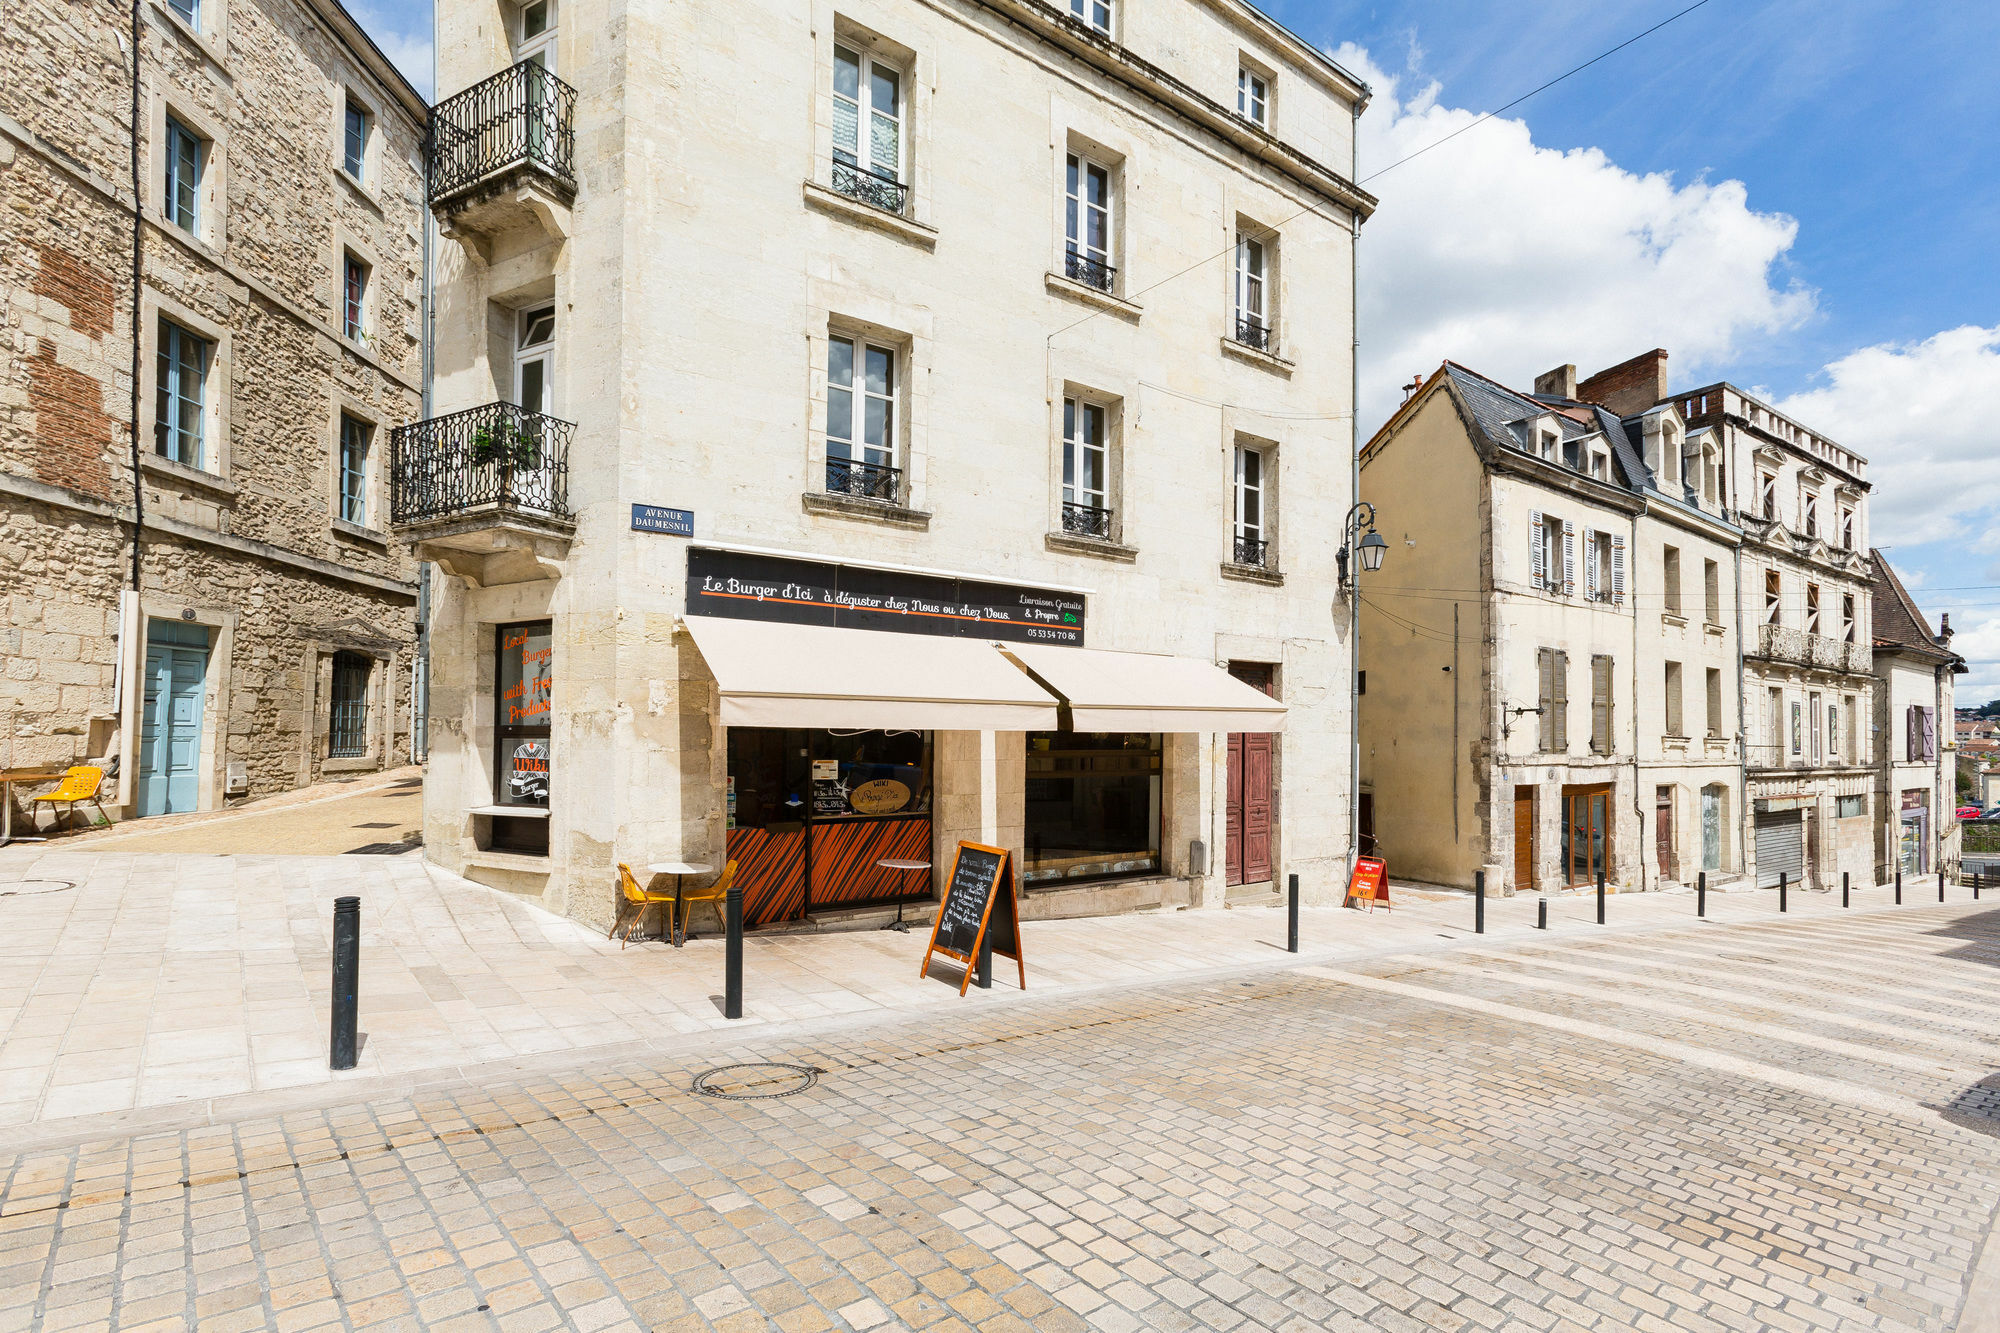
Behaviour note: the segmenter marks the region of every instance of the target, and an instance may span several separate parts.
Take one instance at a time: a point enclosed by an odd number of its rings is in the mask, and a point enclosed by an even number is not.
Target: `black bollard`
[[[1843,872],[1842,879],[1842,903],[1844,909],[1850,906],[1850,872]]]
[[[989,931],[982,935],[978,951],[976,985],[981,989],[992,989],[993,954],[992,933]]]
[[[1537,928],[1543,930],[1548,929],[1548,903],[1544,896],[1538,903],[1538,915]]]
[[[1779,911],[1785,914],[1788,910],[1787,901],[1788,879],[1788,872],[1781,872],[1779,884]]]
[[[1946,873],[1941,869],[1938,875],[1938,900],[1942,905],[1946,900],[1945,894],[1946,884]]]
[[[1902,905],[1902,873],[1898,865],[1894,873],[1894,889],[1895,893],[1894,900],[1896,905]]]
[[[1596,884],[1597,904],[1597,924],[1602,925],[1606,923],[1606,880],[1604,867],[1600,866],[1597,872]]]
[[[1299,936],[1300,902],[1299,879],[1296,874],[1290,874],[1288,880],[1288,952],[1295,954],[1299,952]]]
[[[1485,906],[1486,898],[1485,875],[1483,870],[1475,871],[1475,934],[1483,934],[1485,929]]]
[[[1697,887],[1697,917],[1705,919],[1706,871],[1698,872]]]
[[[738,1019],[742,1018],[743,961],[742,889],[740,883],[732,881],[726,893],[726,910],[725,993],[724,1014],[727,1019]]]
[[[1972,883],[1974,901],[1978,901],[1980,897],[1982,871],[1975,870]]]
[[[357,1021],[358,1015],[359,897],[337,897],[334,906],[332,984],[332,1010],[329,1067],[333,1070],[353,1070],[358,1062]]]

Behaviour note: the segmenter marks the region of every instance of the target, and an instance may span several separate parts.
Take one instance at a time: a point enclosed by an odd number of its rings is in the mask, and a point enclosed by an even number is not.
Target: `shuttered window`
[[[1546,536],[1545,516],[1539,511],[1531,511],[1531,580],[1538,589],[1547,583],[1547,568],[1548,556]]]
[[[1538,650],[1540,726],[1539,748],[1546,752],[1565,752],[1567,748],[1567,655],[1560,651],[1546,648]]]
[[[1622,605],[1625,600],[1626,540],[1624,536],[1615,534],[1611,538],[1611,600],[1616,604]]]
[[[1566,520],[1562,524],[1562,582],[1561,591],[1564,596],[1573,596],[1575,592],[1575,541],[1576,531],[1573,523]]]
[[[1609,570],[1601,570],[1599,547],[1601,536],[1594,528],[1585,527],[1583,534],[1583,544],[1585,556],[1585,598],[1590,601],[1600,600],[1605,591],[1602,576]]]
[[[1681,662],[1667,661],[1664,666],[1665,716],[1666,735],[1673,737],[1685,737],[1683,703],[1683,671]]]
[[[1667,546],[1663,548],[1662,570],[1663,580],[1663,604],[1665,613],[1677,617],[1682,615],[1681,577],[1680,553],[1677,547]]]
[[[1605,655],[1594,655],[1591,660],[1592,672],[1592,713],[1591,750],[1593,754],[1606,755],[1612,754],[1613,701],[1612,697],[1613,659]]]

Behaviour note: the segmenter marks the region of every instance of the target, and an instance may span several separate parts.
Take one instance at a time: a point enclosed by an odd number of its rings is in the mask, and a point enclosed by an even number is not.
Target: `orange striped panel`
[[[875,863],[881,859],[930,860],[931,821],[925,818],[823,823],[812,825],[811,902],[812,909],[851,906],[930,894],[931,876],[922,872],[886,870]]]
[[[763,829],[738,828],[727,832],[728,858],[737,862],[736,882],[743,887],[744,929],[801,918],[805,911],[807,833],[803,830],[773,834]]]

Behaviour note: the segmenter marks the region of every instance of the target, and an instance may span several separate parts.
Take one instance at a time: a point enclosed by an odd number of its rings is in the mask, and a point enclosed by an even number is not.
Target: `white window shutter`
[[[1602,591],[1599,586],[1597,563],[1595,559],[1597,531],[1593,528],[1587,527],[1583,530],[1583,539],[1585,583],[1585,598],[1594,601],[1598,599]]]
[[[1626,544],[1624,536],[1615,534],[1612,537],[1612,598],[1615,603],[1622,605],[1625,599]]]
[[[1562,596],[1573,596],[1575,592],[1575,528],[1572,522],[1565,520],[1562,526],[1563,533],[1562,570]]]
[[[1531,578],[1537,588],[1545,587],[1548,581],[1547,576],[1546,528],[1542,511],[1531,511]]]

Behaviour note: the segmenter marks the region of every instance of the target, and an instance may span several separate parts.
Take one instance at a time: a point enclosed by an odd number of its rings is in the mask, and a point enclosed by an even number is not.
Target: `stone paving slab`
[[[0,1128],[170,1107],[267,1108],[325,1094],[342,1082],[405,1086],[429,1076],[631,1043],[670,1053],[734,1026],[721,1016],[722,940],[703,936],[679,950],[652,940],[627,947],[503,892],[453,876],[414,857],[202,856],[16,847],[0,851]],[[1015,1004],[1021,997],[1000,970],[993,990],[960,999],[952,964],[920,977],[925,935],[878,932],[752,936],[745,945],[747,1025],[800,1023],[899,1011]],[[1284,911],[1262,907],[1025,923],[1031,994],[1083,992],[1155,978],[1286,966]],[[1473,940],[1468,894],[1399,889],[1394,910],[1305,909],[1300,960],[1339,961],[1387,951],[1458,947]],[[362,1061],[352,1074],[327,1070],[332,899],[347,893],[363,899]],[[1487,941],[1597,932],[1588,896],[1552,899],[1549,935],[1536,932],[1534,898],[1489,901]],[[1619,930],[1685,923],[1693,908],[1687,894],[1615,895],[1613,915]],[[1770,917],[1774,894],[1710,895],[1711,919]],[[1837,895],[1793,894],[1794,916],[1837,911]],[[1880,890],[1855,895],[1866,911],[1887,902]]]
[[[1987,1314],[1969,1306],[2000,1198],[2000,1112],[1986,1076],[1941,1102],[1936,1087],[1804,1078],[1792,1016],[1859,1018],[1885,965],[1917,985],[1974,990],[2000,961],[2000,909],[1936,906],[1870,915],[1486,940],[1478,953],[1400,953],[1235,977],[1160,981],[965,1007],[948,1026],[926,1012],[884,1012],[816,1031],[755,1028],[725,1056],[657,1053],[136,1137],[105,1133],[59,1148],[0,1154],[0,1328],[114,1327],[1087,1330],[1941,1330],[1978,1327]],[[689,1091],[696,1071],[723,1058],[781,1060],[821,1070],[814,1086],[781,1100],[715,1101]],[[1671,1044],[1628,999],[1660,996],[1658,974],[1705,949],[1712,997],[1676,993],[1691,1023]],[[1968,1017],[1959,1027],[1873,1048],[1916,1060],[2000,1046],[1991,1023]],[[1556,961],[1601,970],[1587,1022],[1543,1005],[1532,979],[1575,981]],[[1817,958],[1819,985],[1776,1003],[1768,958]],[[1767,1004],[1768,1042],[1700,1022]]]

